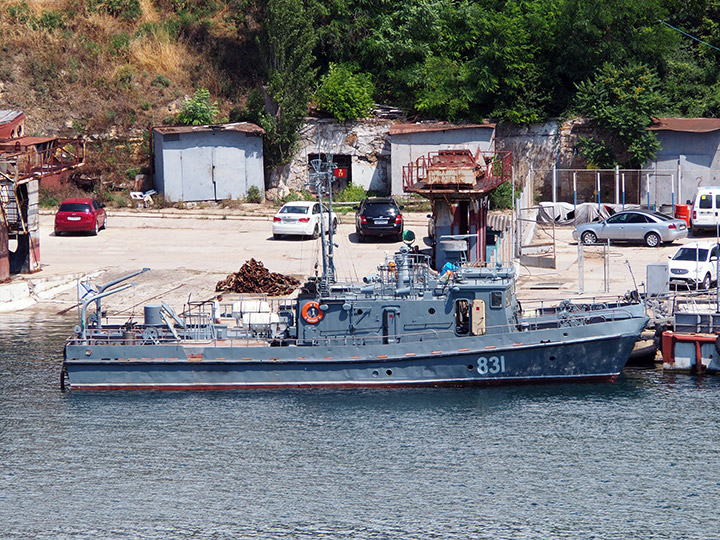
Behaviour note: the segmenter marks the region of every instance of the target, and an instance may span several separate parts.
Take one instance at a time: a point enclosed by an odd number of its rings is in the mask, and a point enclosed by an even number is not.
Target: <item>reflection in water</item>
[[[713,538],[707,502],[720,495],[719,481],[704,470],[701,456],[711,456],[717,447],[720,385],[717,378],[667,377],[652,370],[631,370],[615,384],[569,385],[467,389],[310,391],[60,393],[59,372],[63,341],[75,321],[72,317],[61,319],[12,315],[3,317],[0,332],[0,460],[0,516],[4,538],[204,539],[267,538],[529,538]]]

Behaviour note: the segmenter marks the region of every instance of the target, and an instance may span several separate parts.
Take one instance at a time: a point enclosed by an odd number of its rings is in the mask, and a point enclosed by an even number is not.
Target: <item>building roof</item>
[[[496,125],[495,123],[472,124],[456,124],[445,122],[434,122],[430,123],[413,123],[395,124],[390,127],[390,135],[408,134],[413,133],[442,131],[449,130],[487,128],[494,129]]]
[[[50,142],[57,140],[57,137],[26,137],[24,136],[13,139],[5,140],[0,140],[0,149],[7,150],[12,150],[15,148],[25,148],[27,147]]]
[[[0,110],[0,124],[7,124],[23,116],[23,114],[21,111],[7,110]]]
[[[655,131],[671,131],[680,132],[707,133],[720,130],[720,118],[653,118],[653,122],[648,129]]]
[[[154,127],[153,130],[163,135],[170,134],[209,132],[236,131],[256,135],[263,135],[265,132],[261,127],[251,123],[245,122],[238,122],[236,123],[230,123],[210,125],[188,126],[180,126]]]

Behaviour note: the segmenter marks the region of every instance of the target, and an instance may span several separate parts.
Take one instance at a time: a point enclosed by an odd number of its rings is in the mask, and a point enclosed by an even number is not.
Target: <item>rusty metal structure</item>
[[[463,256],[471,263],[487,263],[489,194],[501,184],[512,179],[512,152],[472,152],[467,149],[433,151],[403,168],[403,188],[405,192],[418,194],[431,201],[434,226],[433,264],[435,268],[441,268],[447,261],[456,262]]]
[[[15,111],[0,111],[0,168],[0,282],[8,280],[12,273],[31,273],[40,271],[39,225],[39,191],[41,183],[45,187],[59,186],[65,181],[71,172],[85,164],[85,141],[81,139],[68,139],[53,137],[23,137],[23,114]]]

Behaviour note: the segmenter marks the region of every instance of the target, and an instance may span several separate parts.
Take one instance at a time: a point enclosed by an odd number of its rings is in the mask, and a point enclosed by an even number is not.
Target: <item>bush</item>
[[[209,90],[200,87],[195,93],[193,98],[185,100],[180,111],[176,117],[176,121],[182,125],[198,125],[213,124],[219,112],[217,101],[211,103]]]
[[[320,87],[317,92],[320,107],[334,116],[338,121],[343,122],[367,116],[371,111],[374,103],[373,99],[374,87],[368,74],[353,74],[348,67],[331,63],[329,71],[321,80]]]
[[[127,65],[118,68],[113,77],[115,85],[118,89],[129,89],[132,87],[132,83],[134,75],[134,71],[132,67]]]
[[[39,205],[44,208],[55,207],[60,203],[58,196],[47,189],[41,187],[39,191]]]
[[[142,12],[139,0],[89,0],[87,8],[91,11],[102,11],[122,20],[130,22],[134,21],[141,16]]]
[[[157,74],[154,78],[151,83],[151,85],[158,87],[169,87],[171,82],[169,78],[161,74]]]
[[[512,185],[508,182],[504,182],[490,193],[490,207],[495,210],[512,208]],[[521,194],[517,191],[516,197]]]
[[[360,201],[366,197],[367,193],[365,189],[360,186],[350,184],[344,188],[333,195],[333,200],[340,202],[356,202]]]
[[[311,193],[307,191],[291,191],[286,195],[279,200],[278,202],[280,206],[284,205],[285,203],[297,201],[310,201],[315,199],[315,196]]]
[[[263,201],[263,197],[258,187],[256,186],[251,186],[248,190],[246,200],[249,203],[260,203]]]
[[[123,32],[111,36],[108,46],[108,50],[112,56],[120,56],[125,54],[129,52],[130,46],[131,37],[127,32]]]

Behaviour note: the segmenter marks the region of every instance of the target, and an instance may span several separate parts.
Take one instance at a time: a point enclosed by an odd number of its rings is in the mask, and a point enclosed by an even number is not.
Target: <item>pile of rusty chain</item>
[[[252,258],[240,268],[238,272],[229,274],[227,278],[217,283],[215,288],[215,292],[257,293],[263,293],[273,296],[283,296],[292,293],[300,284],[299,280],[291,276],[287,276],[277,273],[271,273],[264,267],[263,263]]]

